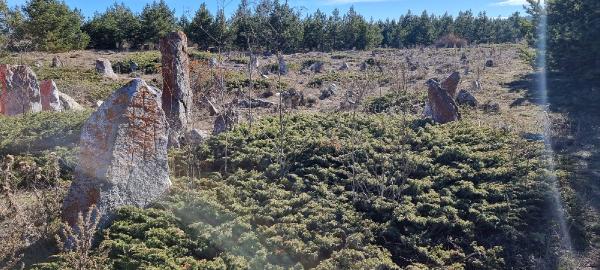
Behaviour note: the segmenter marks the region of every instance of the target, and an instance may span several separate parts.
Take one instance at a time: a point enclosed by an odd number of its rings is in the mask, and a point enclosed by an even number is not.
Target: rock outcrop
[[[182,31],[173,32],[165,36],[160,42],[160,49],[162,56],[163,94],[162,95],[162,107],[167,117],[172,132],[178,133],[187,129],[189,119],[191,115],[193,103],[193,98],[190,83],[188,49],[186,36]]]
[[[40,82],[40,89],[41,99],[42,111],[62,111],[63,107],[59,96],[59,92],[55,83],[53,80],[45,80]]]
[[[145,207],[157,200],[167,192],[171,185],[167,159],[168,124],[164,113],[161,107],[160,90],[150,87],[142,79],[135,79],[112,94],[97,111],[93,113],[83,126],[80,141],[79,165],[75,169],[74,179],[63,205],[63,219],[73,226],[80,212],[87,212],[91,205],[96,205],[98,209],[99,227],[104,228],[111,219],[116,208],[127,205]]]
[[[456,97],[457,91],[458,86],[461,78],[459,72],[453,72],[452,74],[441,83],[441,87],[449,93],[452,98]]]
[[[96,71],[104,77],[115,79],[117,78],[117,76],[114,72],[112,68],[112,66],[109,60],[102,58],[100,58],[96,60],[95,67]]]
[[[446,123],[459,120],[461,118],[459,110],[454,100],[450,95],[447,90],[443,89],[437,81],[431,79],[426,82],[428,89],[428,103],[431,108],[431,112],[432,118],[435,122],[443,124]]]
[[[27,113],[40,112],[42,109],[40,91],[39,85],[35,74],[30,67],[22,65],[14,66],[2,64],[0,67],[0,114],[10,116]]]

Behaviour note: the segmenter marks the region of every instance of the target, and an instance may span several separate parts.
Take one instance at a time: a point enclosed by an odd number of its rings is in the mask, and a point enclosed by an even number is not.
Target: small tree
[[[135,34],[139,31],[140,25],[140,21],[129,8],[122,4],[115,4],[108,8],[104,14],[97,14],[88,22],[84,25],[84,29],[91,38],[91,43],[92,47],[100,49],[123,49],[125,43],[129,43],[130,46],[135,44]]]
[[[196,13],[190,24],[187,29],[185,29],[188,36],[191,41],[197,44],[201,48],[205,49],[209,47],[214,43],[213,39],[214,29],[213,31],[214,23],[213,17],[210,12],[207,8],[205,3],[202,3],[199,10]]]
[[[63,2],[56,0],[29,0],[23,9],[26,16],[24,27],[26,33],[30,36],[33,43],[33,48],[46,51],[64,51],[85,48],[89,42],[89,36],[81,30],[83,19],[78,9],[72,10]]]
[[[158,43],[160,39],[168,33],[177,29],[177,21],[173,10],[168,7],[164,0],[160,0],[159,2],[154,1],[153,3],[145,6],[139,18],[141,26],[137,35],[137,44],[142,44],[146,42]]]

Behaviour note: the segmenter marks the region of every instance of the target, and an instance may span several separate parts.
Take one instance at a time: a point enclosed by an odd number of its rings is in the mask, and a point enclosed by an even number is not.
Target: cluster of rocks
[[[69,96],[59,91],[54,81],[48,80],[38,82],[36,75],[30,67],[22,65],[10,65],[2,64],[0,67],[0,114],[8,116],[45,111],[83,110],[83,108]]]
[[[477,107],[478,103],[477,99],[467,90],[461,90],[457,92],[458,86],[461,78],[459,72],[454,72],[441,83],[434,79],[430,79],[425,83],[428,87],[428,101],[424,109],[424,115],[427,117],[431,117],[434,121],[442,124],[454,121],[460,120],[461,117],[458,105]]]

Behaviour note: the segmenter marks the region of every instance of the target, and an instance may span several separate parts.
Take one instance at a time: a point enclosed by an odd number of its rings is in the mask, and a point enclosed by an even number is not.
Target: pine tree
[[[139,44],[147,42],[151,42],[157,44],[162,37],[171,32],[177,29],[176,18],[173,10],[168,7],[164,0],[157,2],[155,1],[151,4],[146,5],[140,15],[140,20],[141,26],[137,36]]]
[[[189,39],[193,42],[197,44],[201,48],[206,49],[215,43],[213,35],[215,31],[213,30],[214,24],[214,20],[212,16],[207,8],[205,3],[202,3],[199,9],[196,13],[189,26],[186,30]]]
[[[72,10],[63,2],[56,0],[30,0],[23,9],[26,16],[24,28],[33,43],[35,49],[47,51],[64,51],[85,48],[89,42],[89,36],[81,31],[83,20],[82,16],[78,10]]]
[[[122,4],[115,4],[110,7],[102,14],[97,14],[88,22],[83,27],[84,31],[91,37],[91,44],[94,48],[103,49],[123,49],[124,44],[128,43],[132,46],[136,39],[136,33],[138,32],[141,25],[138,19],[129,8]]]

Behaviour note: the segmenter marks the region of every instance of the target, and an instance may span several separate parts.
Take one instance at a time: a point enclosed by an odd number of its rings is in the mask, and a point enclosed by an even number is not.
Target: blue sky
[[[499,16],[506,17],[517,11],[523,12],[522,6],[526,0],[287,0],[290,5],[298,8],[304,14],[320,9],[328,14],[335,8],[339,8],[343,14],[352,4],[358,12],[368,18],[380,19],[391,18],[396,18],[410,9],[414,13],[420,14],[424,10],[440,15],[446,12],[455,16],[461,10],[472,9],[476,14],[480,11],[486,11],[489,16],[495,17]],[[144,5],[153,1],[150,0],[64,0],[68,5],[80,9],[86,17],[91,17],[97,11],[101,12],[115,2],[124,3],[135,12],[141,11]],[[165,0],[175,10],[178,16],[185,14],[192,16],[202,2],[206,2],[209,8],[213,11],[217,9],[217,3],[225,2],[225,10],[229,16],[236,8],[240,0],[210,0],[206,1],[192,0]],[[7,0],[9,6],[23,5],[27,0]]]

